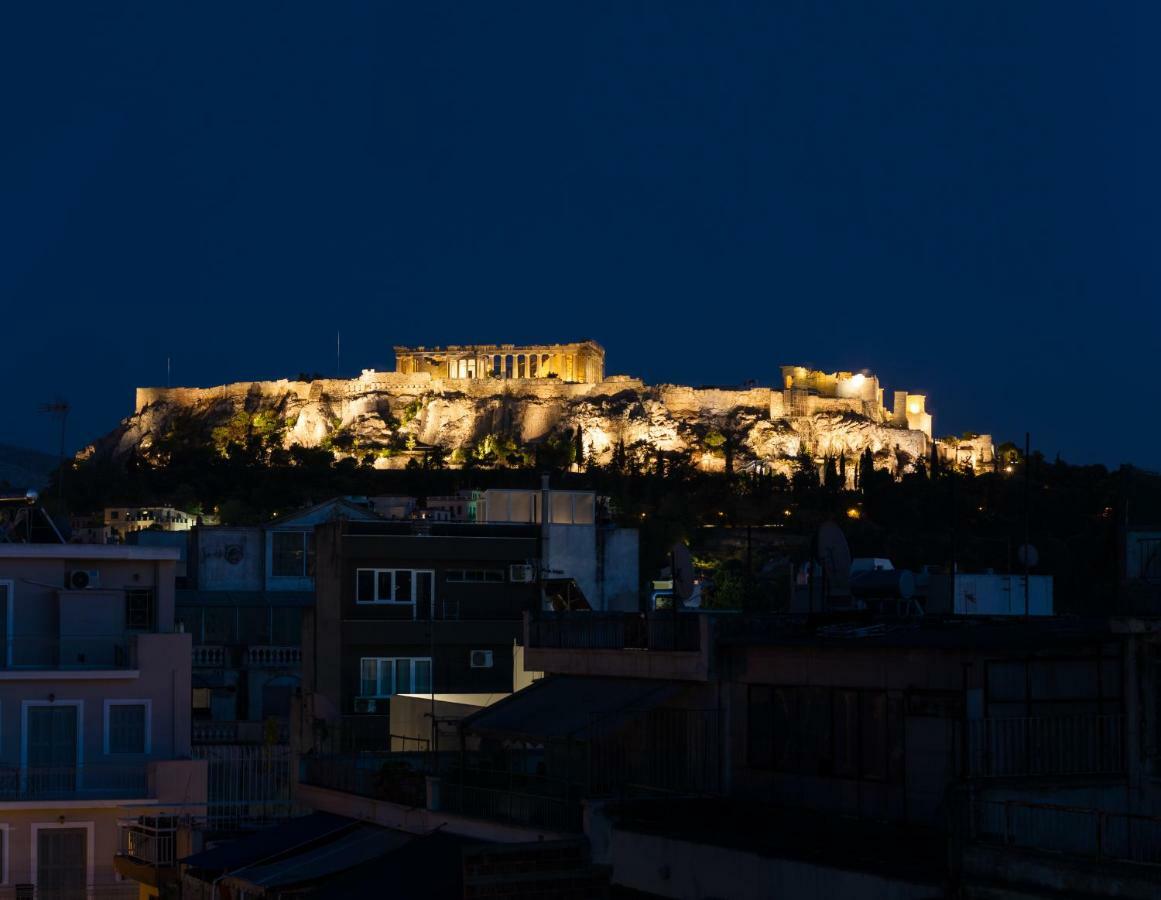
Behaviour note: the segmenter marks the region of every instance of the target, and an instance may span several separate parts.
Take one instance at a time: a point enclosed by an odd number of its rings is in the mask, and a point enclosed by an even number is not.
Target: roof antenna
[[[63,485],[65,465],[65,445],[66,423],[70,407],[69,402],[58,396],[55,400],[40,405],[39,411],[59,417],[60,423],[60,438],[59,465],[57,481],[58,499],[63,498]]]

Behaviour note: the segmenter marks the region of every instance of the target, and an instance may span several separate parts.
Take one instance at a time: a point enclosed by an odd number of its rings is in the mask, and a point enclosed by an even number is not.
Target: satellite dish
[[[815,541],[816,557],[823,569],[826,579],[826,596],[849,596],[849,580],[852,558],[850,550],[844,534],[835,522],[827,521],[820,526]]]
[[[1033,545],[1027,544],[1023,544],[1017,550],[1017,558],[1020,564],[1032,568],[1036,566],[1039,561],[1039,557],[1037,549]]]
[[[679,542],[672,546],[670,553],[672,564],[673,590],[676,598],[682,601],[688,600],[694,592],[694,573],[691,555],[688,548],[684,543]]]

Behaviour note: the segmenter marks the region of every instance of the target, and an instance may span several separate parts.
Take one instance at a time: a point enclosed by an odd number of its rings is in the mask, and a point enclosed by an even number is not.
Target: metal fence
[[[1118,774],[1125,772],[1124,715],[1083,715],[1079,716],[996,718],[973,719],[968,721],[968,775],[974,777],[1038,776]]]
[[[532,617],[529,624],[529,646],[535,648],[588,649],[636,649],[662,651],[699,651],[701,633],[699,616],[687,613],[665,614],[573,612],[569,613],[540,613]]]
[[[277,744],[273,745],[202,745],[192,747],[192,758],[207,760],[207,788],[208,808],[210,816],[241,815],[262,816],[267,809],[279,809],[288,806],[291,795],[291,754],[289,746]]]
[[[976,840],[1017,848],[1053,852],[1094,859],[1144,864],[1161,865],[1161,817],[1102,811],[1094,808],[1035,803],[1014,800],[994,801],[981,800],[972,804],[971,833]]]
[[[383,753],[354,753],[315,757],[304,757],[300,762],[300,781],[305,784],[353,794],[358,796],[416,807],[426,807],[426,775],[431,768],[425,754]]]

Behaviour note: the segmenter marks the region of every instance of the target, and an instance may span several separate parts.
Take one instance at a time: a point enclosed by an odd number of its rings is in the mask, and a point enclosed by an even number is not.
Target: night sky
[[[60,395],[73,404],[69,444],[81,446],[131,413],[135,385],[164,384],[170,355],[174,384],[203,385],[335,371],[335,331],[342,330],[342,374],[392,367],[392,344],[598,340],[607,348],[607,372],[691,384],[776,383],[780,363],[875,371],[886,388],[927,392],[937,435],[970,430],[1032,441],[1052,458],[1161,468],[1158,337],[1161,330],[1160,4],[1037,2],[560,3],[274,3],[8,4],[0,16],[0,375],[7,390],[0,441],[54,450],[55,426],[37,405]]]

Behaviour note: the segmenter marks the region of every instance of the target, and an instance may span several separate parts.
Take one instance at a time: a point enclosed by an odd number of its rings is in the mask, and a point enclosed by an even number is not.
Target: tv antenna
[[[67,417],[70,410],[70,405],[65,399],[58,397],[53,400],[39,405],[39,411],[58,417],[60,422],[59,467],[57,481],[58,499],[63,496],[63,484],[65,464],[65,441]]]

